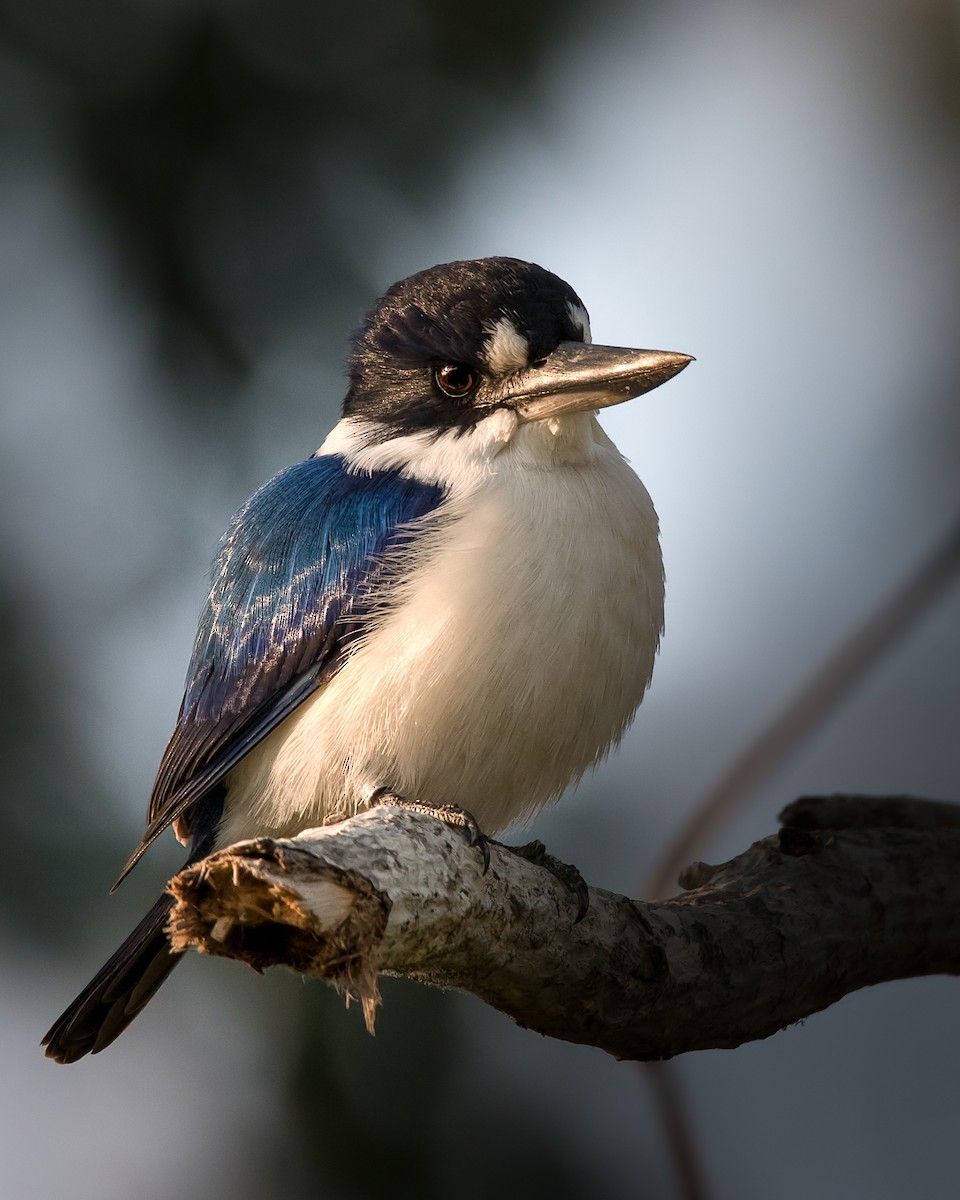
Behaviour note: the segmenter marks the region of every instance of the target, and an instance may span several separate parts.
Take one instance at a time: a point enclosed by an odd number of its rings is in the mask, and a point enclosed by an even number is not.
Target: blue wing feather
[[[396,533],[397,527],[429,512],[440,500],[440,489],[404,478],[397,473],[351,474],[340,456],[321,456],[289,468],[259,490],[240,510],[224,537],[214,564],[212,587],[199,626],[184,698],[185,716],[200,722],[246,711],[314,663],[316,646],[356,602],[361,584]]]
[[[401,541],[410,523],[438,508],[444,497],[443,489],[403,477],[398,471],[355,474],[341,456],[323,454],[286,469],[254,494],[238,512],[223,538],[213,566],[212,586],[200,619],[178,722],[162,759],[149,807],[147,830],[124,875],[161,830],[186,812],[215,786],[234,765],[314,691],[338,665],[347,646],[362,632],[370,594],[387,550]]]

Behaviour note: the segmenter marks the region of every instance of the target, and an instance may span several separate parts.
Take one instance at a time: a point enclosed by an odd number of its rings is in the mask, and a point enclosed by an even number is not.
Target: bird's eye
[[[440,365],[434,370],[434,377],[437,385],[444,394],[452,398],[461,398],[467,395],[475,389],[479,381],[479,373],[469,366],[461,363],[448,362]]]

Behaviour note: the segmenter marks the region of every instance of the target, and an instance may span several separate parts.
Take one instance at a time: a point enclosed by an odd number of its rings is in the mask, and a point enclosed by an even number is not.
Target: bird
[[[242,505],[220,541],[190,660],[182,703],[151,794],[145,832],[117,883],[170,825],[188,849],[187,865],[243,838],[285,836],[351,816],[383,797],[443,813],[455,805],[488,834],[529,818],[575,783],[618,744],[649,686],[663,625],[664,581],[657,515],[647,490],[599,424],[596,411],[646,393],[691,363],[689,354],[594,345],[586,307],[568,283],[539,265],[506,256],[445,263],[413,274],[387,289],[352,337],[342,417],[311,457],[278,473]],[[179,961],[163,931],[173,902],[166,893],[53,1025],[41,1043],[49,1057],[64,1064],[104,1049],[131,1023]]]

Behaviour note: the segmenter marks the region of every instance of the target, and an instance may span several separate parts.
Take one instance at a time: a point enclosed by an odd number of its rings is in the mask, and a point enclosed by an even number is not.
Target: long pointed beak
[[[595,410],[618,404],[647,392],[673,377],[693,360],[691,356],[679,353],[590,345],[578,342],[561,342],[541,366],[529,368],[508,384],[504,399],[517,413],[521,421],[535,421],[570,413]]]

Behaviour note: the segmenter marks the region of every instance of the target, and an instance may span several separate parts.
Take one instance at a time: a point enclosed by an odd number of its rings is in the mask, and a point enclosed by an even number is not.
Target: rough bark
[[[864,986],[908,976],[960,972],[960,806],[911,799],[838,796],[794,802],[780,817],[784,827],[723,866],[691,865],[680,878],[687,892],[665,902],[645,903],[592,887],[586,918],[575,924],[576,898],[549,872],[493,843],[489,871],[461,833],[431,817],[386,806],[288,840],[259,839],[225,848],[178,875],[169,886],[176,902],[169,926],[172,945],[241,959],[258,969],[279,963],[326,979],[360,1000],[371,1029],[378,1000],[377,975],[385,972],[471,992],[520,1023],[543,1034],[599,1047],[621,1058],[648,1060],[763,1038]]]

